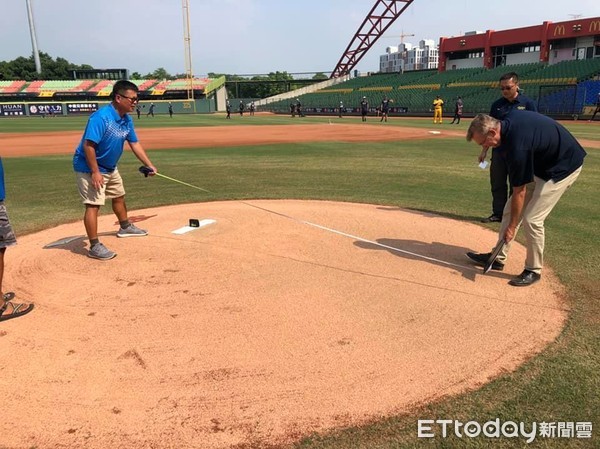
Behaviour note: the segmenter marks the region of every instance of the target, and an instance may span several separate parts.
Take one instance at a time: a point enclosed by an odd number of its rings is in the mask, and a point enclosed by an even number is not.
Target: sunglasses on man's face
[[[117,94],[121,97],[128,99],[131,103],[135,103],[139,102],[139,98],[137,97],[129,97],[122,94]]]

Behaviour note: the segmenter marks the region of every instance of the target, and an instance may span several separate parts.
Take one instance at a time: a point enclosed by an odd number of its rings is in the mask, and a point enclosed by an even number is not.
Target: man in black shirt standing
[[[545,238],[544,221],[566,190],[575,182],[581,171],[586,152],[568,130],[552,119],[537,112],[513,110],[501,121],[484,114],[480,114],[474,118],[467,132],[467,141],[473,141],[484,148],[488,147],[497,148],[501,146],[505,150],[510,182],[513,187],[513,192],[504,209],[499,234],[499,241],[503,240],[507,243],[512,242],[522,222],[525,234],[527,253],[524,271],[508,283],[514,286],[528,286],[540,280],[542,267]],[[508,244],[500,254],[491,269],[503,270],[509,246]],[[478,264],[484,265],[491,253],[476,253],[470,252],[466,255]]]
[[[367,116],[369,108],[369,104],[367,99],[364,95],[360,103],[361,118],[362,122],[366,122],[367,120]]]
[[[391,100],[388,99],[387,96],[384,96],[381,103],[381,114],[382,114],[380,122],[384,122],[383,121],[387,122],[389,110],[389,104]]]
[[[504,155],[506,151],[501,147],[493,148],[490,169],[490,180],[492,196],[492,215],[481,220],[483,223],[492,222],[500,222],[502,218],[502,212],[510,194],[510,187],[507,183],[508,169]],[[519,80],[518,75],[514,72],[510,72],[501,76],[499,81],[502,97],[493,103],[489,115],[499,120],[503,120],[512,109],[538,111],[534,101],[521,94],[519,90]],[[487,155],[488,148],[484,147],[481,152],[479,158],[479,162],[483,162]]]

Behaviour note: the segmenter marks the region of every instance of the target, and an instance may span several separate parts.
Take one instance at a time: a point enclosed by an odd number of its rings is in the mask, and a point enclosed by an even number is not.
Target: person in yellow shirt
[[[440,97],[439,94],[433,102],[434,114],[434,118],[433,122],[434,124],[438,123],[441,124],[442,122],[442,109],[444,102]]]

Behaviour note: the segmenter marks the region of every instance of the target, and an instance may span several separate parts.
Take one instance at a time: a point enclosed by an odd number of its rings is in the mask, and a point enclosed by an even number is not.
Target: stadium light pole
[[[183,20],[184,41],[185,63],[185,70],[188,80],[188,100],[194,100],[193,83],[192,57],[191,55],[191,36],[190,31],[189,8],[189,0],[182,0]]]
[[[31,37],[33,54],[36,70],[36,71],[40,76],[42,71],[41,68],[41,64],[37,44],[37,40],[35,31],[35,27],[33,18],[33,14],[31,4],[31,0],[26,0],[27,9],[30,32]]]

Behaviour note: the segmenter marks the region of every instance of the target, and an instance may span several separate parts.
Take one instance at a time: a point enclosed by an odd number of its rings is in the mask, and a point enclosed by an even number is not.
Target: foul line
[[[449,266],[479,272],[480,270],[470,266],[466,266],[445,261],[398,248],[388,245],[382,244],[378,242],[370,240],[321,225],[307,221],[298,219],[280,212],[278,212],[243,201],[240,202],[246,205],[270,213],[281,216],[288,219],[339,235],[367,243],[398,252]]]
[[[298,219],[289,215],[275,211],[249,203],[245,201],[241,201],[239,202],[253,208],[254,208],[276,215],[310,226],[339,235],[377,246],[390,250],[420,258],[426,260],[449,266],[478,272],[480,270],[470,266],[466,266],[445,261],[398,248],[388,245],[383,244],[331,228],[307,221]],[[154,174],[158,176],[180,184],[188,186],[207,193],[216,195],[216,193],[211,191],[173,178],[159,173]]]

